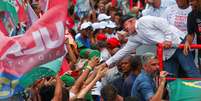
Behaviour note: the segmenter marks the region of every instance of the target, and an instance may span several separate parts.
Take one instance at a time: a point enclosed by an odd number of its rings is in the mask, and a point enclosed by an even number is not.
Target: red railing
[[[159,62],[160,71],[164,70],[163,69],[163,44],[162,43],[158,43],[157,46],[157,54]],[[196,44],[192,44],[190,47],[192,48],[190,49],[200,49],[201,47],[201,45]],[[172,48],[179,48],[183,49],[184,48],[184,44],[180,44],[178,45],[172,45]],[[201,80],[201,78],[181,78],[179,79],[190,80]],[[169,80],[176,80],[176,78],[172,78],[169,77],[165,79]]]

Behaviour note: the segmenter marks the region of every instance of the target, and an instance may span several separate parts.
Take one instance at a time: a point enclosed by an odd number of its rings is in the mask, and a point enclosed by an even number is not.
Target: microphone
[[[176,74],[172,73],[170,73],[168,72],[167,76],[176,77]],[[159,76],[160,75],[160,71],[158,69],[155,73],[155,75]]]

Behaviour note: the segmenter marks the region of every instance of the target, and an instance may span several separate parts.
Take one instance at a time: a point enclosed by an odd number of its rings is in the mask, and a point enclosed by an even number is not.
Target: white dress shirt
[[[158,17],[150,16],[145,16],[136,21],[136,33],[138,34],[133,34],[129,37],[128,41],[125,46],[121,49],[113,56],[108,60],[106,62],[107,65],[110,65],[118,61],[126,55],[129,54],[135,49],[139,46],[144,44],[147,45],[156,45],[157,43],[161,43],[165,41],[171,41],[173,45],[174,44],[180,44],[183,40],[185,36],[185,34],[181,31],[172,25],[169,24],[166,19]],[[164,60],[167,59],[169,59],[174,53],[176,49],[165,49],[164,52]]]

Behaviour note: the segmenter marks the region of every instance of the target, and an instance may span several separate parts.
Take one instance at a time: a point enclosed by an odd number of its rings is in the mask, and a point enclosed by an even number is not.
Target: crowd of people
[[[76,0],[76,5],[74,0],[68,0],[68,19],[66,22],[67,25],[65,29],[65,44],[68,51],[65,58],[68,62],[69,66],[68,70],[62,75],[57,75],[54,77],[39,78],[35,83],[25,90],[23,94],[20,94],[25,101],[157,101],[168,100],[169,96],[165,84],[172,81],[166,81],[165,77],[169,76],[178,78],[182,77],[201,78],[201,51],[199,50],[197,55],[195,50],[191,49],[190,44],[200,44],[201,26],[201,0],[133,0],[132,7],[130,4],[130,0],[109,0]],[[159,63],[156,53],[150,50],[159,43],[162,43],[164,48],[163,60],[164,62],[164,70],[159,72]],[[25,1],[30,4],[39,18],[44,14],[37,0],[33,1]],[[184,49],[176,48],[172,48],[173,45],[178,45],[180,44],[184,44]],[[146,51],[142,54],[137,51],[137,47],[142,47],[140,51]],[[21,34],[19,30],[15,35]],[[198,58],[198,64],[194,61]],[[151,49],[147,47],[152,45]]]

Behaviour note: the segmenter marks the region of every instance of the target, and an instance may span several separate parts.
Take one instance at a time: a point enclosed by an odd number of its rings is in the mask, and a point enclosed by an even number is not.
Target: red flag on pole
[[[50,0],[49,2],[48,9],[49,9],[59,4],[63,4],[67,5],[68,4],[68,0]],[[66,12],[67,12],[67,11],[66,10]]]
[[[8,36],[9,34],[6,29],[1,19],[0,20],[0,31],[4,34],[2,35]]]
[[[133,0],[129,0],[130,4],[129,2],[130,6],[129,9],[131,10],[133,7]]]
[[[0,34],[0,43],[2,43],[2,45],[0,45],[0,64],[1,64],[0,68],[0,72],[4,72],[9,73],[20,76],[32,69],[32,68],[42,64],[46,63],[59,57],[63,55],[65,51],[64,50],[64,44],[63,46],[64,40],[64,22],[66,19],[67,14],[64,9],[68,9],[66,5],[57,5],[51,9],[46,13],[39,19],[27,30],[23,36],[9,37],[4,36]],[[56,17],[54,16],[57,15]]]
[[[117,2],[117,0],[112,0],[112,7],[115,7]]]
[[[18,13],[19,22],[24,22],[28,21],[28,17],[26,13],[25,14],[25,10],[23,6],[23,5],[20,4],[18,0],[16,0],[17,6],[18,4],[19,9],[17,13]]]
[[[73,5],[75,6],[77,2],[77,0],[72,0]]]
[[[68,62],[64,56],[64,59],[63,59],[61,67],[59,73],[60,77],[62,75],[70,69],[69,66]]]

